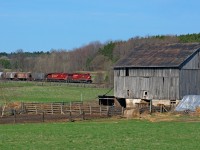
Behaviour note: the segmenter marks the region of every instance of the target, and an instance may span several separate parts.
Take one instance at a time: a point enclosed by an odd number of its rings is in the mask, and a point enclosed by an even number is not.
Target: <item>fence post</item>
[[[21,102],[21,109],[24,113],[25,109],[24,102]]]
[[[72,122],[72,118],[71,111],[70,112],[69,121]]]
[[[14,123],[16,123],[16,110],[14,108]]]
[[[79,109],[80,115],[82,113],[81,109],[81,105],[79,103]]]
[[[82,120],[85,120],[85,112],[83,110],[82,115]]]
[[[71,113],[72,102],[70,100],[70,111]]]
[[[44,122],[45,117],[44,116],[44,110],[42,113],[42,121]]]
[[[65,114],[63,112],[63,106],[64,105],[60,104],[61,108],[61,114]]]
[[[109,117],[109,106],[107,106],[107,117]]]
[[[90,111],[90,115],[92,115],[92,109],[91,105],[89,105]]]
[[[150,110],[149,109],[151,115],[152,111],[152,99],[150,99],[150,108],[149,106]]]
[[[38,114],[37,107],[35,103],[35,106],[36,114]]]
[[[100,107],[100,117],[102,112],[101,104]]]
[[[51,112],[53,115],[53,103],[51,103]]]

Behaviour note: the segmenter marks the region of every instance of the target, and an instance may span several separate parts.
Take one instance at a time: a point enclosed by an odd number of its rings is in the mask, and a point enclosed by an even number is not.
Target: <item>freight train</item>
[[[43,73],[39,73],[23,72],[0,72],[0,79],[5,80],[9,80],[20,81],[18,80],[25,81],[43,81],[56,82],[60,82],[77,83],[92,83],[92,81],[90,73],[46,73],[48,74]]]

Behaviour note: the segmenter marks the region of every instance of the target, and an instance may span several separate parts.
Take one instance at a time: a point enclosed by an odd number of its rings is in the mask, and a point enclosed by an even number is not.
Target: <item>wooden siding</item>
[[[178,69],[130,69],[129,72],[129,76],[133,76],[148,77],[177,77],[179,76],[179,72]]]
[[[179,70],[177,69],[160,69],[156,68],[152,69],[141,69],[137,68],[139,69],[133,68],[135,69],[129,68],[125,68],[128,69],[129,73],[128,73],[129,75],[127,76],[143,77],[178,77],[179,75]],[[114,76],[126,76],[126,70],[121,68],[122,69],[115,69],[114,72]]]
[[[144,92],[147,92],[147,98],[164,100],[165,99],[179,99],[179,70],[177,69],[129,69],[129,76],[125,76],[125,70],[121,69],[119,70],[115,70],[114,83],[114,92],[116,97],[127,98],[137,99],[138,98],[142,99],[144,95]],[[119,73],[123,72],[119,77]]]
[[[200,56],[199,52],[187,63],[185,63],[187,64],[183,66],[182,69],[200,69]]]
[[[188,95],[200,95],[200,69],[196,70],[192,69],[184,69],[180,71],[180,97],[182,100],[183,96]]]
[[[180,86],[179,84],[180,92],[180,96],[181,100],[185,95],[200,95],[200,54],[198,51],[195,56],[181,68],[180,73]]]

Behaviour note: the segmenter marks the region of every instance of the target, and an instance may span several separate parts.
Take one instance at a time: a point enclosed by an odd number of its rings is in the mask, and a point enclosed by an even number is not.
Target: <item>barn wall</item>
[[[181,68],[183,69],[200,69],[200,55],[198,51],[197,54],[188,62]]]
[[[135,99],[149,98],[150,99],[162,99],[160,100],[168,99],[166,100],[173,99],[171,100],[179,99],[179,70],[177,69],[129,69],[128,77],[127,75],[126,77],[127,71],[128,70],[122,69],[120,70],[114,70],[115,74],[114,75],[114,93],[116,97]]]
[[[200,95],[200,54],[198,51],[193,58],[190,60],[181,68],[180,73],[180,96],[181,100],[185,95]]]
[[[188,95],[200,95],[200,69],[196,70],[192,69],[184,69],[180,71],[180,96],[182,100],[183,96]]]

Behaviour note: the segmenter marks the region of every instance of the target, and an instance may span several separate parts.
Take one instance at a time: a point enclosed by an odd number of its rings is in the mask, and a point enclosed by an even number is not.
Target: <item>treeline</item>
[[[0,54],[0,71],[8,70],[15,71],[19,71],[42,72],[46,73],[51,72],[73,72],[82,71],[99,72],[98,75],[101,79],[100,81],[111,83],[113,82],[113,74],[112,69],[114,64],[121,58],[128,54],[130,51],[142,48],[148,48],[148,45],[157,44],[157,45],[169,43],[179,43],[196,42],[200,42],[200,33],[196,34],[192,34],[182,35],[177,36],[175,35],[161,35],[142,37],[135,37],[130,39],[126,41],[110,41],[106,43],[94,42],[76,49],[70,51],[63,49],[53,49],[48,52],[39,51],[31,53],[32,52],[25,52],[21,49],[9,54],[4,52]]]

